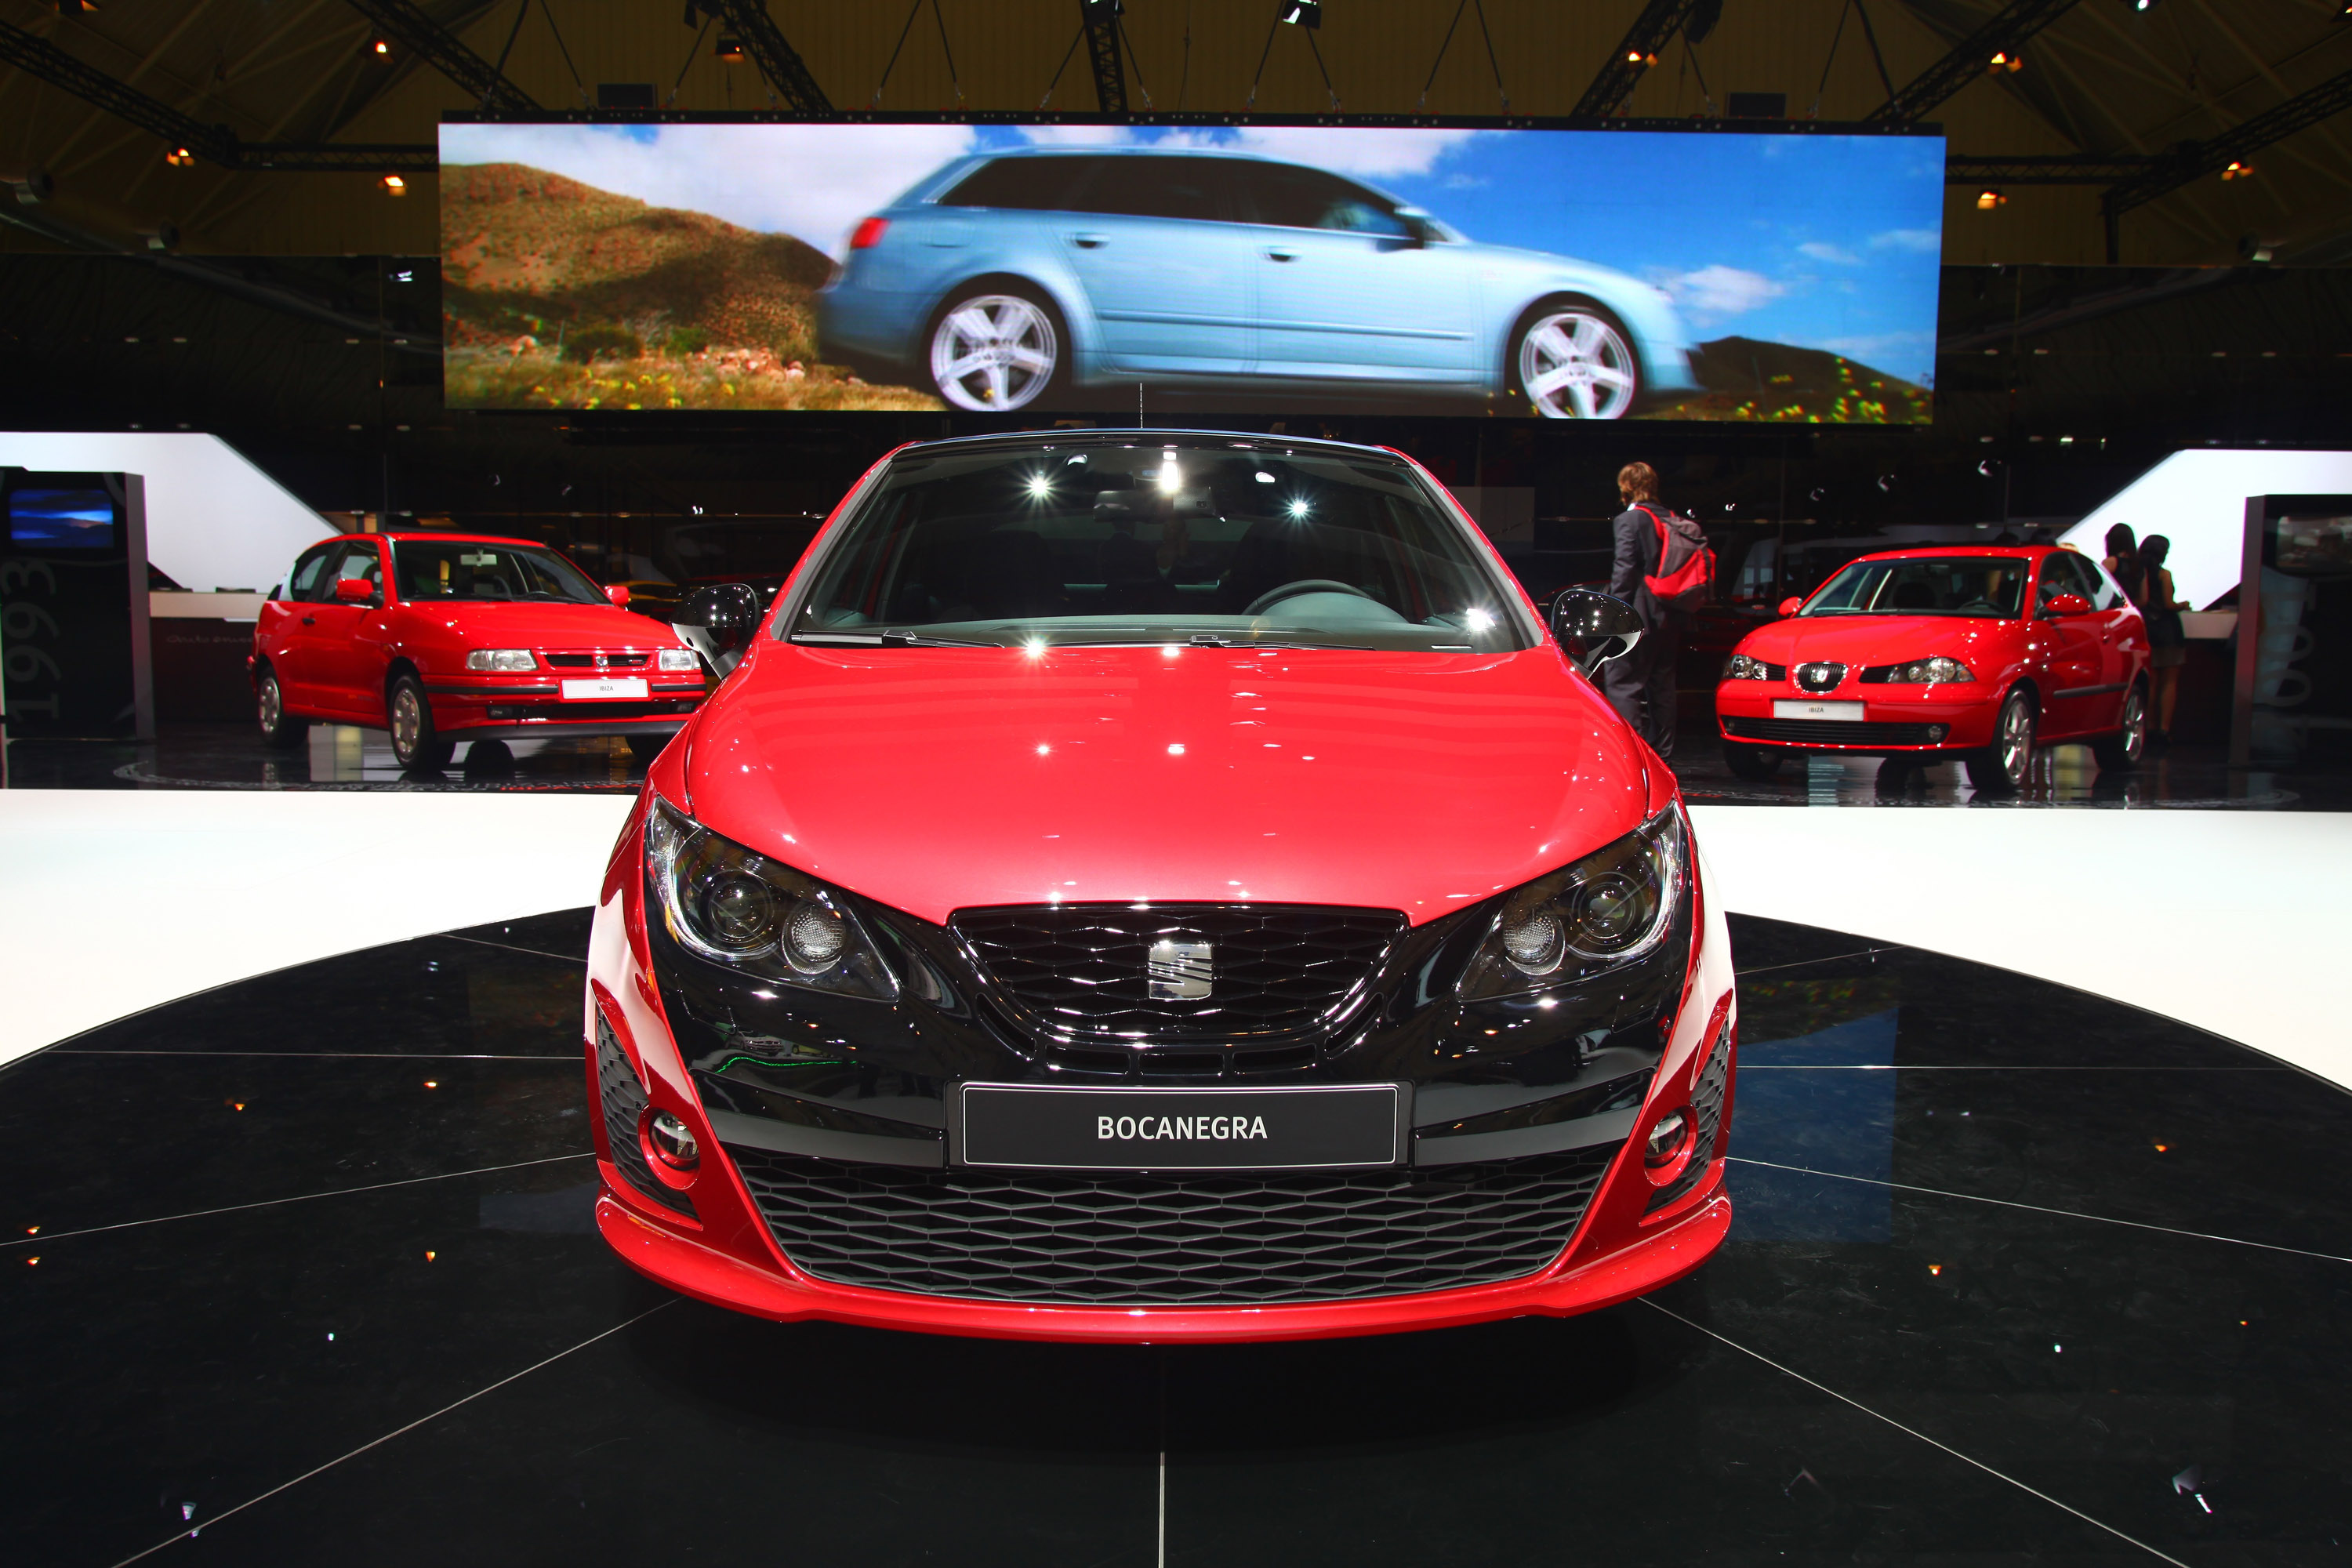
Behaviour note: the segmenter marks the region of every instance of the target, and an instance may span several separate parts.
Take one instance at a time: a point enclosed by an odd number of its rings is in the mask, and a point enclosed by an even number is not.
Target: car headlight
[[[1670,931],[1685,884],[1686,834],[1679,809],[1672,805],[1636,830],[1509,895],[1464,976],[1459,992],[1471,999],[1524,993],[1580,981],[1647,955]]]
[[[1862,682],[1874,684],[1971,683],[1975,678],[1969,668],[1959,660],[1945,656],[1935,656],[1905,663],[1864,668],[1860,677]]]
[[[646,867],[671,936],[696,955],[783,984],[883,1000],[895,1000],[899,984],[840,893],[804,874],[717,835],[656,796],[651,802],[645,826]]]
[[[507,672],[526,672],[537,668],[537,662],[532,653],[525,649],[478,649],[467,652],[465,667],[471,671]]]
[[[1721,679],[1746,679],[1774,680],[1786,679],[1786,667],[1770,664],[1744,654],[1733,653],[1726,662]]]
[[[663,672],[692,672],[699,668],[699,658],[692,648],[663,648],[658,652],[656,668]]]

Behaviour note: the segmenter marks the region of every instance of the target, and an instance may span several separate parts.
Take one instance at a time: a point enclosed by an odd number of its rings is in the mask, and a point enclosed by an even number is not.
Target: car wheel
[[[1539,416],[1555,418],[1618,419],[1630,414],[1640,394],[1640,366],[1630,332],[1607,310],[1587,300],[1555,299],[1533,307],[1519,321],[1509,348],[1508,383]]]
[[[2011,692],[1996,720],[1991,745],[1968,757],[1966,764],[1969,781],[1978,793],[1988,795],[2011,795],[2024,784],[2031,773],[2037,721],[2035,701],[2031,691],[2022,689]]]
[[[2115,733],[2094,740],[2091,744],[2096,764],[2102,773],[2122,773],[2136,769],[2144,758],[2147,742],[2147,693],[2145,686],[2136,683],[2126,695],[2120,714],[2120,727]]]
[[[1778,772],[1783,756],[1777,751],[1727,742],[1721,748],[1725,763],[1737,779],[1748,782],[1759,783],[1769,781]]]
[[[281,687],[274,671],[265,667],[257,678],[256,688],[258,726],[264,744],[271,749],[287,750],[299,746],[305,738],[309,721],[287,713]]]
[[[446,765],[455,752],[455,742],[436,738],[429,703],[422,684],[414,675],[404,674],[394,680],[387,694],[387,722],[395,758],[404,770],[436,770]]]
[[[934,317],[928,336],[929,374],[937,393],[953,406],[972,411],[999,412],[1029,406],[1050,390],[1059,392],[1067,379],[1068,334],[1053,306],[1030,290],[1010,283],[978,286],[954,297]]]

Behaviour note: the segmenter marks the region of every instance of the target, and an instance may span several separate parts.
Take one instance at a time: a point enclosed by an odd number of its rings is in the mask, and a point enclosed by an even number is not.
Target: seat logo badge
[[[1155,1000],[1202,1000],[1213,994],[1213,944],[1206,942],[1192,942],[1162,939],[1153,942],[1149,949],[1147,968],[1149,998]]]

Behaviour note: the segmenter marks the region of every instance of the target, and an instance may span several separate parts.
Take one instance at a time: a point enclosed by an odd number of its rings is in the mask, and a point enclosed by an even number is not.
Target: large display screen
[[[1311,414],[1354,410],[1530,416],[1909,424],[1930,418],[1943,186],[1941,137],[1822,132],[1285,125],[981,124],[937,120],[897,122],[446,123],[440,147],[447,402],[468,408],[961,410],[1046,414],[1150,406]]]
[[[111,497],[103,490],[26,488],[9,493],[6,500],[8,538],[11,544],[34,550],[72,549],[110,550],[114,544],[115,508]]]

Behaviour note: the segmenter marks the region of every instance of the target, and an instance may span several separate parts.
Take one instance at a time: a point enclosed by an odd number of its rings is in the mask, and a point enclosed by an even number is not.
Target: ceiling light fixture
[[[408,186],[404,177],[397,174],[387,174],[382,176],[381,183],[382,187],[388,195],[399,197],[408,195]]]
[[[1985,188],[1979,192],[1975,199],[1975,205],[1979,211],[1992,211],[2007,204],[2008,199],[2002,192],[1996,188]]]
[[[1319,29],[1322,7],[1319,0],[1280,0],[1279,17],[1281,23],[1298,26],[1312,29]]]
[[[2021,69],[2023,62],[2021,55],[2000,50],[1993,55],[1989,63],[1989,70],[1995,72],[2005,70],[2013,73]]]
[[[174,167],[189,167],[195,163],[196,158],[191,150],[184,146],[174,146],[165,153],[164,160],[168,165]]]
[[[366,51],[370,57],[383,61],[389,61],[393,56],[392,43],[387,38],[379,36],[371,39]]]
[[[2251,163],[2233,159],[2220,172],[2221,179],[2225,181],[2252,177],[2255,173],[2255,168]]]
[[[739,37],[723,35],[718,38],[715,50],[716,58],[722,62],[730,64],[742,62],[747,56],[743,43]]]

